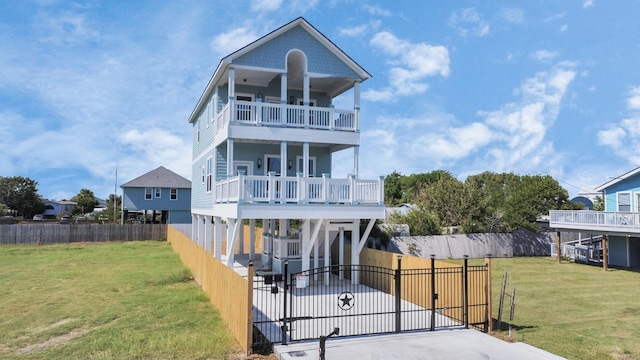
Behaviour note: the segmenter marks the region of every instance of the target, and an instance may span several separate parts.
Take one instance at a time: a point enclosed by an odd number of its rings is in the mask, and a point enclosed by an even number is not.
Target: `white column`
[[[232,138],[227,139],[227,176],[231,177],[231,176],[235,175],[233,173],[233,160],[234,142]]]
[[[245,239],[244,232],[244,221],[242,220],[237,220],[239,221],[238,226],[238,253],[240,254],[244,254],[244,237]]]
[[[211,217],[207,216],[204,216],[204,248],[207,253],[211,253]]]
[[[235,98],[235,68],[231,67],[230,66],[228,76],[229,74],[228,85],[228,91],[229,93],[228,95],[231,99],[231,97]]]
[[[359,177],[359,145],[355,145],[353,149],[354,149],[354,174],[357,180]]]
[[[325,248],[324,261],[324,266],[326,267],[331,266],[330,248],[329,231],[329,219],[325,219],[325,233],[324,244]],[[330,271],[326,271],[328,272],[325,272],[325,285],[329,285],[330,281]]]
[[[360,96],[361,98],[360,91],[360,81],[356,81],[354,84],[354,109],[355,127],[356,131],[359,131],[359,127],[360,119],[359,120],[360,112]]]
[[[196,215],[192,213],[191,215],[192,223],[191,230],[191,234],[190,238],[192,242],[194,242],[196,237],[197,215],[196,217]]]
[[[302,225],[301,242],[302,253],[303,251],[302,258],[302,266],[301,271],[308,271],[310,268],[310,251],[309,246],[311,246],[311,223],[310,219],[306,219]]]
[[[308,106],[310,101],[310,81],[309,76],[306,72],[303,76],[303,101],[304,105]]]
[[[287,142],[282,140],[281,145],[281,150],[280,148],[281,156],[281,167],[280,172],[282,177],[288,176],[287,175]],[[280,190],[281,192],[281,198],[284,198],[283,193],[284,189],[282,186]]]
[[[287,73],[282,73],[281,76],[281,104],[287,104],[287,95],[288,97],[287,90]]]
[[[256,232],[256,228],[255,219],[250,219],[249,224],[250,232],[249,236],[250,236],[249,260],[254,260],[255,254],[255,248]]]
[[[214,254],[215,258],[221,261],[222,256],[222,225],[221,218],[219,217],[214,217]]]
[[[360,238],[359,229],[360,231],[359,223],[359,219],[354,219],[352,227],[351,252],[351,265],[359,265],[359,244]],[[356,267],[353,268],[351,276],[352,284],[358,284],[359,280],[358,276],[359,272]]]
[[[236,227],[238,224],[238,219],[227,218],[227,246],[226,253],[227,259],[226,263],[228,267],[233,267],[234,261],[234,252],[236,238],[235,233]]]
[[[309,178],[309,173],[312,169],[309,169],[309,143],[304,141],[303,146],[303,177],[307,178],[308,176]]]
[[[345,265],[344,262],[344,229],[343,227],[339,227],[339,265],[341,266]],[[343,271],[339,271],[339,277],[341,280],[344,279],[344,275]]]

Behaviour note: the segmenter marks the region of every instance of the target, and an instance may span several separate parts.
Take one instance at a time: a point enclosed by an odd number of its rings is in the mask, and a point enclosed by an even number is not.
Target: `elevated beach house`
[[[599,186],[595,190],[601,194],[605,207],[604,211],[581,210],[577,211],[550,211],[549,227],[559,231],[570,231],[579,232],[598,239],[596,246],[601,254],[601,260],[605,268],[609,265],[632,268],[640,267],[640,166]]]
[[[298,18],[222,58],[189,118],[193,128],[192,238],[218,259],[232,266],[234,262],[234,248],[260,262],[262,267],[277,273],[282,271],[284,261],[288,261],[290,272],[344,262],[344,242],[352,237],[351,257],[355,263],[375,220],[384,218],[383,179],[363,179],[359,178],[360,102],[361,84],[371,76],[351,58],[303,18]],[[332,156],[342,149],[353,155],[351,174],[340,177],[332,173]],[[331,244],[334,240],[340,245],[340,255],[331,260]],[[262,236],[262,252],[255,254],[255,236]],[[336,98],[342,95],[340,104],[353,103],[344,109],[334,106]],[[249,249],[243,249],[244,236],[249,236]],[[244,235],[244,225],[251,229]],[[360,231],[361,220],[365,226]],[[226,248],[223,255],[223,239]]]

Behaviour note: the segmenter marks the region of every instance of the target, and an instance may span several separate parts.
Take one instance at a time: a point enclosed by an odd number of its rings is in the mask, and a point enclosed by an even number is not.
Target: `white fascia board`
[[[604,191],[607,188],[611,186],[616,184],[621,181],[640,173],[640,167],[638,167],[634,169],[609,181],[595,188],[595,191],[600,192]]]
[[[285,141],[293,143],[301,143],[306,142],[318,144],[330,144],[354,146],[360,144],[360,133],[347,131],[334,131],[309,129],[284,128],[265,126],[253,126],[231,125],[229,129],[228,137],[236,139],[244,139],[262,141],[271,141],[276,142]]]
[[[384,205],[345,205],[299,204],[239,204],[238,215],[245,219],[260,219],[264,218],[285,219],[327,219],[325,218],[350,220],[353,219],[385,219]]]

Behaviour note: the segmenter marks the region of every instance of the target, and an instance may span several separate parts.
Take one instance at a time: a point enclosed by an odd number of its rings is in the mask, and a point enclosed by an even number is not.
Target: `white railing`
[[[240,175],[215,182],[215,202],[220,203],[277,203],[282,204],[286,203],[305,204],[383,204],[384,188],[383,178],[376,180],[363,180],[352,177],[345,179],[332,179],[326,176],[321,178],[287,177],[275,176],[274,172],[266,176],[250,176]]]
[[[300,239],[276,238],[273,243],[274,247],[274,251],[273,256],[278,259],[297,259],[301,258],[301,243]]]
[[[225,105],[216,118],[216,129],[219,131],[229,124],[241,124],[259,126],[270,126],[304,128],[332,130],[347,131],[353,132],[358,130],[358,125],[356,119],[356,114],[354,110],[344,110],[340,109],[300,105],[280,104],[233,100]]]
[[[549,226],[553,228],[570,228],[574,229],[583,228],[586,230],[591,229],[606,229],[610,230],[619,229],[636,229],[640,231],[640,213],[591,211],[583,210],[572,211],[552,210],[549,213],[550,217]]]

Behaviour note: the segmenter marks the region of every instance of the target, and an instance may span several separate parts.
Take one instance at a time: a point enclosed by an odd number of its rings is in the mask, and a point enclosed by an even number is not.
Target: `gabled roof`
[[[596,188],[595,190],[599,192],[603,191],[608,188],[639,173],[640,173],[640,167],[638,167],[620,176],[616,177],[609,181],[597,187]]]
[[[243,47],[222,58],[196,105],[189,118],[189,122],[194,122],[197,115],[203,107],[206,100],[210,95],[214,87],[225,75],[230,65],[236,59],[242,56],[298,26],[302,28],[322,44],[337,57],[358,75],[363,81],[372,77],[369,73],[324,35],[314,27],[303,17],[298,18],[265,35]]]
[[[191,188],[191,181],[161,166],[160,167],[128,182],[121,185],[121,188],[129,187],[132,188],[148,187],[167,188]]]

